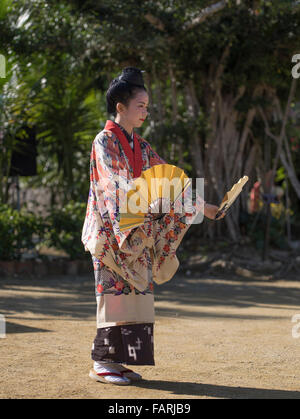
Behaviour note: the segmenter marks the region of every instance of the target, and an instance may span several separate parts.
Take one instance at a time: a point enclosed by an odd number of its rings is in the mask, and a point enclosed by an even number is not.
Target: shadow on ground
[[[270,317],[226,313],[226,307],[239,308],[268,305],[268,307],[279,308],[298,307],[300,300],[300,289],[295,282],[295,286],[285,287],[283,282],[269,282],[248,280],[244,278],[233,278],[229,275],[221,277],[205,277],[201,274],[188,278],[179,273],[175,275],[171,281],[161,285],[155,285],[154,290],[156,303],[164,302],[176,304],[176,307],[156,307],[156,315],[176,317],[210,317],[252,319],[265,319]],[[94,279],[92,275],[85,276],[71,277],[65,276],[40,279],[24,279],[6,278],[0,280],[0,313],[9,318],[22,318],[22,314],[26,312],[26,318],[30,318],[32,312],[36,321],[40,313],[45,321],[45,316],[68,319],[85,320],[89,317],[95,318],[96,302],[94,292]],[[224,313],[215,313],[201,312],[198,308],[220,306],[224,307]],[[188,310],[183,306],[189,306]],[[197,310],[193,311],[193,305]]]
[[[7,334],[24,333],[38,333],[51,332],[51,330],[44,329],[40,328],[33,327],[17,324],[10,322],[6,322],[6,332]]]
[[[245,387],[236,387],[197,383],[185,382],[178,382],[155,380],[150,380],[148,381],[141,381],[137,384],[135,386],[148,389],[172,392],[175,395],[186,395],[203,397],[203,396],[215,398],[246,399],[300,399],[300,392],[292,391]]]

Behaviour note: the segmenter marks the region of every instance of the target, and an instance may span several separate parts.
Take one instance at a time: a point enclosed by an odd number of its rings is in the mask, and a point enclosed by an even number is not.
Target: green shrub
[[[45,226],[43,220],[32,213],[31,211],[25,210],[18,211],[5,204],[0,204],[0,260],[7,260],[20,259],[22,252],[26,249],[33,249],[38,241],[42,240],[45,230]]]
[[[87,257],[81,240],[81,235],[86,209],[86,203],[82,203],[71,201],[62,209],[53,209],[50,214],[46,217],[47,231],[45,239],[45,244],[50,247],[65,251],[72,260],[77,259],[83,259]]]

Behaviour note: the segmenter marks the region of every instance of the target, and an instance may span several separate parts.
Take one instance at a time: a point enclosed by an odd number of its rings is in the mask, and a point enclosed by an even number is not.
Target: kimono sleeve
[[[93,181],[99,211],[103,219],[112,225],[112,231],[119,247],[119,250],[132,256],[129,260],[132,262],[142,251],[147,244],[144,240],[143,230],[138,227],[124,231],[120,231],[119,220],[120,208],[120,204],[125,198],[128,191],[131,187],[131,182],[132,176],[128,169],[124,164],[124,159],[120,158],[118,146],[114,140],[114,136],[104,133],[100,133],[94,140],[92,146],[92,167],[91,174]]]

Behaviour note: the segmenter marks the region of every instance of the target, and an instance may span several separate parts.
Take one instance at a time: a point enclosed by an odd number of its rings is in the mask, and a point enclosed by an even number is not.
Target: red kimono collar
[[[133,170],[133,177],[136,178],[140,176],[141,174],[143,164],[141,148],[137,136],[135,132],[133,132],[134,140],[134,153],[128,142],[126,137],[120,128],[111,120],[107,120],[104,129],[109,130],[116,134],[121,144],[128,159]]]

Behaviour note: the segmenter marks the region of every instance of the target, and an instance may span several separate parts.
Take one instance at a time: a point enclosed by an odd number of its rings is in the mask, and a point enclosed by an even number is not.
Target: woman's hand
[[[217,213],[219,207],[215,205],[205,203],[204,210],[204,215],[208,218],[214,220]],[[223,218],[226,214],[223,212],[216,220],[219,220]]]

